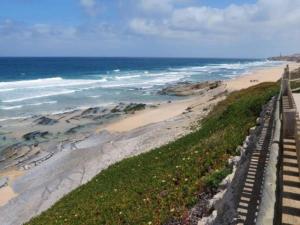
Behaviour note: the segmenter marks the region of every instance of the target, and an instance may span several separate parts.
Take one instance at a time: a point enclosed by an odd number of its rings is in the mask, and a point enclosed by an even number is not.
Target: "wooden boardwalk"
[[[275,211],[273,223],[269,224],[282,225],[300,225],[300,122],[292,92],[290,86],[290,75],[287,67],[283,76],[281,91],[281,109],[282,125],[280,146],[277,168],[277,175],[276,202],[273,209],[271,206],[269,209]],[[268,164],[273,134],[274,129],[273,119],[275,112],[271,111],[264,116],[256,145],[249,146],[247,150],[250,158],[243,184],[238,191],[239,200],[236,211],[237,213],[236,224],[243,225],[265,225],[257,223],[258,216],[261,204],[264,185],[264,179],[266,168]],[[267,106],[274,110],[274,104],[273,107]]]
[[[283,78],[282,87],[283,91],[282,96],[282,116],[283,120],[282,133],[282,150],[280,159],[279,163],[280,165],[279,180],[279,184],[278,191],[279,189],[278,202],[278,211],[280,215],[275,224],[292,225],[300,225],[300,174],[299,167],[300,163],[299,159],[300,147],[300,123],[295,102],[290,86],[290,77],[289,72],[287,69],[285,72],[286,75]]]
[[[281,209],[282,213],[281,224],[285,225],[289,225],[300,224],[300,184],[299,173],[296,148],[296,144],[295,139],[284,139],[283,142],[282,166],[282,174],[281,178],[282,180]]]

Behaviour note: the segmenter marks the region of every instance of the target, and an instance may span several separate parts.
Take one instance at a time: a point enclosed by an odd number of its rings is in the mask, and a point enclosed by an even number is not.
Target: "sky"
[[[0,56],[108,56],[151,57],[236,57],[253,58],[295,53],[300,52],[300,0],[0,0]]]

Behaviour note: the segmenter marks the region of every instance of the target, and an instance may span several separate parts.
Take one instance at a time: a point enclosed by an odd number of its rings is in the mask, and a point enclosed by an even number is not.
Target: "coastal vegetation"
[[[270,98],[278,93],[279,88],[277,83],[264,83],[231,94],[224,100],[217,104],[207,117],[199,122],[195,131],[175,141],[146,153],[126,159],[109,167],[100,173],[89,182],[76,189],[64,197],[52,207],[27,223],[31,225],[52,224],[90,224],[164,224],[174,220],[186,221],[189,211],[198,201],[201,193],[213,193],[222,179],[231,172],[227,162],[231,155],[237,154],[236,147],[242,143],[250,127],[254,126],[263,106]]]
[[[292,71],[291,70],[290,77],[292,80],[295,79],[300,79],[300,68],[296,69]],[[291,81],[290,85],[291,87],[291,89],[299,89],[300,87],[300,80],[295,80],[297,81]],[[299,93],[300,90],[295,91]]]

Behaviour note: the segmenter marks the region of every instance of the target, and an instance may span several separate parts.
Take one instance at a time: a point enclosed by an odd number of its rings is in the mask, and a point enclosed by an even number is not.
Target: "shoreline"
[[[268,68],[255,69],[249,73],[247,74],[241,75],[229,80],[223,82],[227,83],[227,87],[229,91],[234,91],[244,89],[257,84],[264,82],[272,82],[276,81],[280,79],[284,68],[288,63],[290,67],[290,70],[294,70],[300,66],[300,63],[290,62],[284,62],[280,65]]]
[[[191,96],[187,99],[181,100],[176,100],[169,104],[167,103],[163,103],[156,109],[147,109],[138,113],[137,115],[127,117],[119,121],[114,122],[104,127],[110,131],[117,132],[122,132],[152,123],[161,121],[169,119],[175,116],[180,114],[183,110],[187,108],[189,104],[197,104],[197,98],[200,96]],[[254,85],[265,82],[273,82],[279,80],[281,77],[282,72],[286,64],[284,63],[280,65],[269,68],[262,68],[254,70],[248,74],[243,74],[229,80],[222,80],[226,87],[229,92],[235,91],[247,88]],[[300,63],[290,62],[285,62],[290,65],[290,69],[292,70],[300,67]],[[160,110],[169,111],[168,116],[163,113],[162,118],[152,117],[150,116],[156,116]],[[177,103],[177,107],[173,105]],[[141,125],[137,124],[140,123]],[[253,82],[250,81],[253,80]]]
[[[49,207],[65,194],[89,180],[95,175],[112,164],[125,158],[133,156],[160,146],[169,142],[191,131],[192,124],[205,117],[215,104],[225,98],[223,87],[220,89],[206,93],[199,98],[199,95],[190,97],[183,100],[177,100],[170,103],[162,103],[154,108],[149,107],[133,114],[124,114],[110,120],[105,124],[93,125],[68,136],[66,140],[56,139],[55,143],[39,143],[36,149],[22,149],[24,153],[32,151],[30,154],[40,154],[46,159],[31,168],[21,170],[20,174],[13,178],[8,175],[13,170],[1,171],[0,176],[9,178],[8,184],[4,188],[0,188],[0,197],[5,192],[6,199],[0,199],[0,217],[1,217],[16,207],[16,215],[21,217],[25,221]],[[251,74],[241,75],[231,80],[223,81],[225,88],[230,92],[246,88],[263,82],[272,81],[277,81],[280,77],[285,64],[272,68],[262,69],[253,71]],[[24,212],[21,203],[24,199],[32,199],[33,204],[28,212]],[[40,197],[48,186],[57,188],[47,194],[46,199]],[[291,70],[300,66],[300,63],[289,63]],[[49,126],[37,126],[30,129],[35,130],[35,128],[54,129]],[[67,121],[70,117],[67,113],[58,116],[65,116],[62,121]],[[80,122],[74,120],[71,125],[80,126]],[[30,126],[31,121],[22,120]],[[74,166],[79,165],[79,173]],[[88,118],[83,118],[84,122],[88,122]],[[65,122],[64,126],[69,126],[69,122]],[[22,133],[17,133],[17,136],[22,137]],[[33,191],[34,188],[40,187],[38,190]],[[66,181],[71,177],[73,181]],[[63,127],[58,125],[57,130]],[[47,158],[50,153],[53,155]],[[64,130],[72,129],[68,127]],[[72,117],[77,116],[72,114]]]
[[[47,116],[62,115],[67,113],[71,113],[75,111],[83,111],[89,108],[96,107],[104,108],[108,108],[111,106],[115,106],[119,103],[107,103],[109,104],[101,105],[103,104],[97,105],[91,105],[83,106],[76,108],[67,108],[63,110],[59,110],[51,113],[46,113],[34,114],[26,116],[21,116],[5,118],[0,118],[0,122],[20,120],[24,120],[39,116]],[[267,67],[259,67],[253,68],[249,71],[245,73],[240,74],[228,79],[221,79],[220,81],[224,82],[225,84],[230,83],[231,83],[236,80],[240,80],[242,78],[250,76],[253,76],[253,73],[265,71],[267,71],[281,67],[287,64],[293,65],[297,65],[297,63],[300,67],[300,63],[294,62],[286,62],[282,61],[282,65],[274,65]],[[142,102],[141,100],[141,103],[145,103],[148,105],[156,105],[167,104],[165,103],[169,100],[155,100],[157,101],[147,102]],[[177,99],[172,99],[172,102],[179,102],[183,100]],[[132,101],[125,101],[121,103],[129,104]],[[191,96],[188,96],[187,99],[191,98]],[[199,81],[200,84],[203,81]],[[167,84],[167,86],[169,85],[173,85],[171,84]],[[291,69],[293,68],[291,65]],[[211,80],[209,81],[213,81],[215,80]],[[239,87],[238,90],[240,89]],[[139,101],[134,101],[137,102]]]

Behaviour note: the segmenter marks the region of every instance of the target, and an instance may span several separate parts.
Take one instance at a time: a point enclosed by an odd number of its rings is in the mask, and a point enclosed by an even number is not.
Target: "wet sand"
[[[7,177],[9,181],[7,185],[1,188],[0,189],[0,207],[6,204],[11,199],[17,196],[17,192],[16,194],[10,185],[11,181],[12,182],[16,179],[24,174],[24,172],[16,169],[11,169],[6,171],[0,172],[0,178],[3,177]]]

